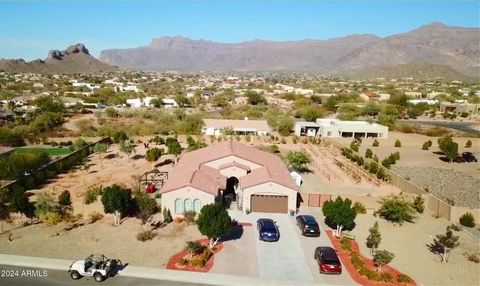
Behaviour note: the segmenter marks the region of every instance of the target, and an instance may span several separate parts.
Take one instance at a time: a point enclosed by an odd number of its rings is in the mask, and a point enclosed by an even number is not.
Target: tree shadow
[[[133,156],[132,155],[131,159],[136,160],[141,159],[145,157],[144,155],[137,154]]]
[[[166,165],[173,164],[174,161],[170,159],[167,159],[155,165],[155,167],[161,167]]]
[[[232,228],[229,234],[227,235],[222,236],[221,239],[222,242],[226,242],[232,240],[236,240],[241,238],[244,232],[243,227],[244,226],[240,225],[236,222],[232,222]]]
[[[446,154],[444,152],[440,151],[433,151],[432,153],[437,155],[441,155],[443,156]]]
[[[114,153],[110,153],[112,154],[109,154],[105,156],[104,155],[104,159],[113,159],[117,157],[118,156]]]

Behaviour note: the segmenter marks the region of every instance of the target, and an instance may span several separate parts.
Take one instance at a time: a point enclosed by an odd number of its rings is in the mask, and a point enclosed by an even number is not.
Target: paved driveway
[[[320,274],[317,262],[314,259],[314,251],[316,247],[321,246],[327,246],[332,247],[331,242],[325,232],[325,226],[323,222],[323,217],[320,212],[322,211],[319,207],[315,209],[306,207],[302,207],[299,214],[307,214],[315,216],[320,226],[321,232],[320,237],[305,237],[301,235],[301,230],[297,227],[295,228],[297,236],[298,236],[305,254],[306,260],[309,266],[312,271],[314,279],[320,282],[329,284],[346,285],[357,285],[352,279],[344,267],[341,275],[330,275]]]
[[[303,281],[314,281],[310,268],[307,263],[303,249],[295,229],[295,223],[294,218],[284,214],[256,213],[252,213],[246,217],[250,222],[254,224],[254,236],[256,245],[257,257],[258,273],[260,277],[273,279]],[[266,242],[258,240],[258,231],[256,228],[256,220],[259,218],[270,218],[277,222],[280,233],[280,239],[276,242]]]

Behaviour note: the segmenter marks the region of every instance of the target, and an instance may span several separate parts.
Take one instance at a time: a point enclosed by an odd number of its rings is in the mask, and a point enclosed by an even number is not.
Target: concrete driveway
[[[330,275],[320,274],[318,265],[314,257],[314,251],[316,247],[321,246],[326,246],[333,247],[328,237],[325,232],[325,226],[323,222],[323,215],[321,215],[321,209],[319,208],[313,209],[315,208],[302,207],[299,214],[306,214],[315,216],[320,227],[321,231],[320,237],[304,237],[301,233],[300,229],[295,225],[295,230],[304,252],[308,266],[310,267],[312,273],[315,280],[316,281],[328,284],[347,285],[357,285],[352,279],[344,267],[341,275]],[[342,263],[343,266],[343,260]]]
[[[251,213],[246,217],[254,226],[254,237],[256,245],[258,272],[259,276],[264,278],[284,280],[307,281],[314,281],[311,269],[308,265],[301,243],[295,229],[295,219],[285,214],[257,213]],[[277,223],[280,233],[280,239],[276,242],[265,242],[258,239],[259,234],[256,228],[256,222],[258,218],[271,218]]]

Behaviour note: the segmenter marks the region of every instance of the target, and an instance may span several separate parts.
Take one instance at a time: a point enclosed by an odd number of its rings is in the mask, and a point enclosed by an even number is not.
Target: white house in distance
[[[360,95],[361,98],[366,101],[380,101],[387,100],[390,98],[390,94],[386,93],[378,93],[367,91],[366,91],[361,94]]]
[[[223,135],[226,128],[232,128],[235,135],[248,135],[265,136],[271,133],[272,130],[265,120],[249,120],[247,117],[243,120],[214,119],[204,119],[205,126],[202,129],[202,134],[209,135]]]
[[[150,103],[153,99],[157,99],[157,97],[145,97],[143,98],[139,98],[127,99],[126,102],[130,107],[138,108],[141,107],[149,107],[154,106]],[[174,99],[168,98],[163,98],[165,99],[161,99],[163,104],[164,109],[165,108],[175,108],[179,107],[179,106]]]
[[[171,211],[173,217],[182,217],[186,211],[194,211],[198,213],[205,204],[221,203],[228,208],[236,208],[244,212],[288,213],[297,209],[297,186],[288,169],[279,157],[270,153],[231,140],[219,143],[194,151],[183,154],[165,184],[160,190],[162,197],[162,205]]]
[[[319,118],[315,121],[320,127],[318,131],[317,136],[326,137],[340,137],[363,138],[375,138],[386,139],[388,136],[388,127],[375,123],[370,123],[366,121],[342,121],[337,119]]]
[[[424,103],[428,105],[434,105],[438,103],[439,101],[435,99],[410,99],[412,100],[408,100],[408,103],[415,105]]]
[[[317,133],[320,128],[320,125],[315,122],[299,121],[298,120],[295,124],[294,129],[294,134],[297,136],[304,136],[313,137],[317,136]]]

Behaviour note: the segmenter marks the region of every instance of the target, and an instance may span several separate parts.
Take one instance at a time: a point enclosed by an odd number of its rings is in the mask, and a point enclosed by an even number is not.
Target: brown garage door
[[[251,212],[262,212],[283,213],[287,213],[288,209],[288,196],[272,195],[251,195]]]

